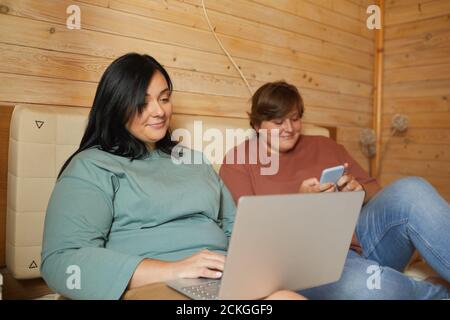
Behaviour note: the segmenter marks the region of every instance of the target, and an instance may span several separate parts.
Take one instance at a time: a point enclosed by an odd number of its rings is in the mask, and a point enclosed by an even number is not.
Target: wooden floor
[[[18,280],[14,279],[10,273],[5,269],[0,269],[0,272],[3,276],[3,291],[2,295],[4,300],[31,299],[36,299],[54,293],[46,284],[42,278],[29,280]]]

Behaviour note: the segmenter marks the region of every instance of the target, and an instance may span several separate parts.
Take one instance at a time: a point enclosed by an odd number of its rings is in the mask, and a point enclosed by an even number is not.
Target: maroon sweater
[[[247,160],[245,164],[228,164],[224,162],[220,169],[220,175],[226,185],[230,191],[236,203],[239,198],[244,195],[259,195],[280,194],[297,193],[302,182],[307,179],[315,177],[319,179],[323,169],[343,164],[347,162],[349,166],[347,171],[362,185],[366,192],[366,201],[381,189],[376,180],[369,175],[349,154],[343,146],[328,138],[319,136],[306,136],[302,135],[294,148],[290,151],[279,155],[279,171],[274,175],[262,175],[260,170],[262,166],[259,162],[255,164],[249,164]],[[352,241],[352,248],[360,251],[360,246],[355,236]],[[248,159],[249,144],[247,140],[244,145],[246,152],[246,159]],[[235,156],[238,153],[236,146],[234,149]]]

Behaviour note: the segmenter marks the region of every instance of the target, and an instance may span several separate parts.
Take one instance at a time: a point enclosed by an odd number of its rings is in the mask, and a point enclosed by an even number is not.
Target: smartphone
[[[323,170],[322,173],[320,180],[320,184],[329,183],[337,184],[338,180],[343,176],[345,169],[344,165],[339,165],[339,166],[328,168]]]

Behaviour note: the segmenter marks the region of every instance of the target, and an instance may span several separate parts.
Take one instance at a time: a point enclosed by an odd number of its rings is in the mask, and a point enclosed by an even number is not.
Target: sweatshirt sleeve
[[[235,218],[236,208],[232,197],[228,189],[225,185],[223,181],[219,178],[220,182],[221,192],[219,219],[221,220],[222,228],[226,236],[230,239],[234,223]]]
[[[219,206],[220,204],[218,218],[220,226],[229,240],[231,236],[235,218],[236,208],[233,198],[229,190],[221,178],[214,169],[210,162],[203,153],[202,156],[203,160],[206,165],[207,170],[218,184],[219,188]]]
[[[63,175],[56,184],[48,205],[45,222],[42,256],[41,273],[50,288],[68,298],[75,299],[119,299],[125,290],[137,266],[143,258],[138,256],[133,256],[107,249],[105,245],[110,231],[113,219],[113,189],[99,187],[98,179],[95,175],[89,180],[79,176]]]

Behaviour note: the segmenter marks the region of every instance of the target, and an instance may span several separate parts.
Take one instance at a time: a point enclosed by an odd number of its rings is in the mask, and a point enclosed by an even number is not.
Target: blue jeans
[[[449,291],[443,286],[424,281],[413,280],[402,273],[412,255],[416,249],[431,267],[442,277],[450,283],[450,206],[427,181],[421,178],[413,177],[408,177],[396,181],[379,192],[362,208],[356,228],[356,234],[363,249],[362,256],[350,249],[340,280],[334,283],[298,292],[311,299],[445,299],[450,297]]]

